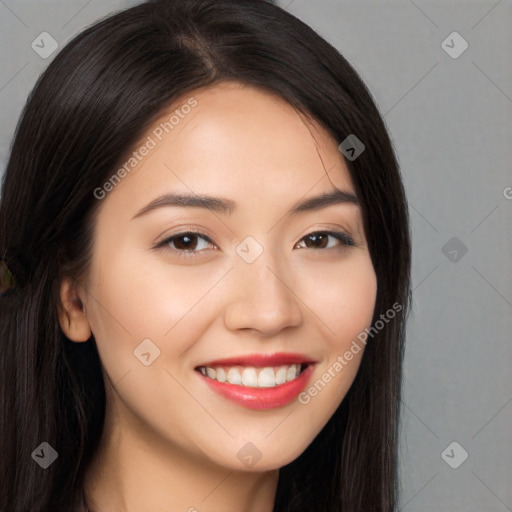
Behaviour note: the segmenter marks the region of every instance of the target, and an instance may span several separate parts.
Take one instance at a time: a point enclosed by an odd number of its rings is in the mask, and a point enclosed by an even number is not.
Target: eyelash
[[[204,250],[185,250],[173,249],[169,247],[170,243],[186,235],[202,238],[211,245],[215,246],[216,244],[207,235],[197,232],[187,231],[183,231],[172,236],[156,244],[153,248],[157,249],[167,247],[172,251],[178,253],[179,257],[185,258],[196,257]],[[305,239],[314,235],[320,235],[318,234],[328,235],[342,242],[342,245],[347,247],[356,245],[352,237],[341,231],[325,231],[316,231],[309,233],[300,239],[299,243]],[[336,247],[332,247],[328,248],[308,248],[315,250],[323,250],[336,249]]]

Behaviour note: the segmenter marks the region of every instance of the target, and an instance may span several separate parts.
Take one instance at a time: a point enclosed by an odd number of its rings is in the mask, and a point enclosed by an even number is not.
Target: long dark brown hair
[[[38,81],[27,102],[18,125],[3,183],[0,207],[0,252],[19,264],[19,288],[0,300],[0,511],[10,512],[79,510],[84,473],[100,441],[105,411],[105,397],[100,362],[93,335],[87,343],[70,343],[59,328],[59,283],[64,275],[78,278],[86,271],[92,249],[93,219],[99,203],[92,191],[104,184],[123,157],[167,106],[192,90],[231,79],[278,95],[298,110],[320,122],[339,143],[354,133],[366,148],[356,160],[345,159],[363,211],[364,227],[378,284],[374,321],[398,302],[401,311],[369,340],[357,376],[343,402],[317,437],[298,458],[280,470],[274,512],[391,512],[397,508],[397,441],[405,322],[410,302],[410,237],[406,202],[398,165],[383,119],[363,81],[339,52],[304,23],[274,4],[260,0],[162,0],[147,2],[106,18],[83,31],[61,50]],[[58,451],[58,459],[45,470],[35,463],[31,454],[44,441]]]

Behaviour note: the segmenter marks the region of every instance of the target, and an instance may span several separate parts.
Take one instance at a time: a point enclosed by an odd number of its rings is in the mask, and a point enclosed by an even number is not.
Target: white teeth
[[[276,387],[275,373],[273,369],[269,367],[267,368],[263,368],[260,372],[258,378],[258,387]]]
[[[297,377],[297,372],[296,365],[291,365],[287,371],[286,378],[286,379],[288,382],[292,380]],[[299,370],[300,372],[300,367]]]
[[[256,387],[258,386],[258,376],[255,369],[255,368],[250,367],[252,368],[246,368],[243,370],[242,377],[242,382],[245,386]]]
[[[200,372],[210,378],[219,382],[228,382],[231,384],[252,387],[266,388],[273,387],[292,381],[300,375],[301,364],[293,364],[291,365],[284,365],[277,367],[266,367],[262,368],[234,366],[229,368],[217,367],[200,367]]]
[[[216,371],[216,380],[220,382],[226,382],[226,374],[224,369],[222,368],[217,368]]]
[[[279,368],[279,369],[276,373],[276,385],[278,385],[282,384],[286,382],[287,369],[286,365]]]
[[[231,368],[228,372],[227,377],[228,382],[232,384],[237,384],[237,385],[241,384],[241,375],[239,370],[235,368]]]

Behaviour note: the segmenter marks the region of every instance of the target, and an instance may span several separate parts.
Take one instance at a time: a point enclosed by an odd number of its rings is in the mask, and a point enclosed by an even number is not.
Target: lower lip
[[[294,380],[274,387],[264,388],[260,388],[222,383],[198,373],[214,391],[236,403],[245,407],[259,410],[270,409],[285,406],[294,400],[306,386],[314,369],[315,364],[309,364],[303,372]]]

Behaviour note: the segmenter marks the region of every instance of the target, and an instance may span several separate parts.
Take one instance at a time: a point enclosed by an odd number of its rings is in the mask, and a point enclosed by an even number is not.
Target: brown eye
[[[348,235],[342,232],[335,232],[331,231],[310,233],[300,240],[305,242],[305,248],[320,249],[327,249],[334,248],[341,245],[344,246],[354,246],[355,244],[352,238]],[[329,238],[332,238],[336,240],[334,244],[330,243]]]
[[[184,234],[174,238],[172,243],[173,243],[175,248],[181,250],[194,250],[197,246],[197,241],[198,237],[193,234]]]
[[[184,257],[195,256],[204,250],[215,246],[212,240],[204,234],[191,232],[182,232],[184,233],[179,233],[168,238],[157,244],[157,248],[167,248],[174,252],[175,252]]]
[[[328,235],[321,233],[317,233],[319,234],[314,233],[309,235],[305,237],[306,247],[311,248],[325,248],[328,243]]]

